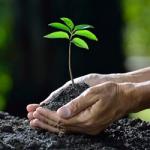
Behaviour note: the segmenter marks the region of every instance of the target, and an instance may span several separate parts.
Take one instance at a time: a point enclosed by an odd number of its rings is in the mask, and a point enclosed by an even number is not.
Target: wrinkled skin
[[[120,118],[129,112],[136,112],[150,107],[150,67],[145,68],[141,69],[135,71],[121,74],[110,74],[106,75],[96,74],[89,74],[75,79],[75,83],[85,82],[91,88],[89,88],[79,96],[65,105],[60,108],[56,111],[51,111],[47,109],[41,108],[39,104],[31,104],[27,106],[28,116],[30,123],[31,127],[36,128],[42,128],[47,130],[51,132],[55,132],[59,133],[60,131],[67,132],[76,132],[89,134],[93,135],[97,134],[106,128],[110,124],[114,121]],[[52,92],[48,98],[41,103],[43,103],[49,100],[60,92],[70,84],[70,81],[64,85],[56,91]]]
[[[90,74],[77,78],[74,80],[75,84],[79,83],[84,82],[91,87],[98,84],[103,83],[107,81],[109,81],[113,79],[107,75],[91,74]],[[36,109],[38,107],[43,103],[50,100],[53,96],[58,94],[64,89],[72,82],[70,81],[69,81],[66,83],[61,87],[53,92],[43,101],[39,104],[31,104],[27,106],[28,115],[26,116],[30,119],[28,120],[32,120],[34,117],[33,118],[33,113]]]
[[[101,85],[100,80],[97,82],[92,78],[88,76],[84,76],[84,80],[90,87],[78,97],[73,100],[56,111],[51,111],[47,109],[39,107],[39,104],[31,104],[27,106],[28,116],[30,123],[31,127],[36,128],[42,128],[47,130],[53,132],[59,133],[62,128],[64,132],[76,132],[89,134],[94,135],[99,133],[107,127],[114,121],[120,118],[125,114],[130,111],[135,104],[130,102],[133,98],[131,93],[133,88],[133,85],[129,83],[127,84],[121,84],[112,82],[108,82],[108,78],[101,78]],[[48,100],[53,94],[57,94],[61,89],[68,85],[67,82],[63,87],[52,93],[44,102]],[[79,77],[75,82],[75,83],[83,81],[83,76],[81,81]],[[97,85],[93,83],[98,83]]]

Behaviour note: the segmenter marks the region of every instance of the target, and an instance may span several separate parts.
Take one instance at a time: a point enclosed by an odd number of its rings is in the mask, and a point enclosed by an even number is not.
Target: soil
[[[50,133],[46,131],[40,130],[35,130],[30,128],[28,120],[25,118],[21,118],[12,116],[5,112],[0,112],[0,150],[57,150],[150,150],[150,123],[147,123],[138,119],[130,119],[125,117],[117,121],[112,124],[104,131],[98,135],[94,136],[90,136],[82,134],[65,134],[60,137],[58,134]],[[48,103],[43,107],[47,106],[51,109],[57,109],[57,99],[58,101],[59,106],[63,105],[69,101],[66,97],[64,101],[63,99],[58,97],[64,96],[73,90],[71,86],[64,90],[50,102],[48,106]],[[71,99],[75,97],[80,94],[80,92],[84,91],[88,86],[84,84],[76,86],[79,90],[81,86],[81,91],[76,90],[76,95],[71,93]],[[66,96],[70,99],[68,95]],[[56,102],[51,102],[54,101]]]
[[[42,107],[47,108],[51,110],[56,110],[62,106],[78,96],[89,87],[88,85],[84,83],[79,83],[81,84],[75,84],[75,89],[72,85],[71,83],[66,89],[63,89],[63,91],[59,92],[60,93],[56,95],[51,98],[48,102],[41,105]]]

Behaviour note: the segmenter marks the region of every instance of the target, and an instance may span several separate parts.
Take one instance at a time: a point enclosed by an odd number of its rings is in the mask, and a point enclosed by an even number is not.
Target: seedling
[[[72,43],[78,47],[89,50],[89,48],[88,44],[82,39],[79,37],[77,36],[81,36],[87,38],[91,40],[98,41],[97,37],[90,31],[86,29],[95,28],[92,25],[84,24],[77,25],[75,26],[72,20],[64,17],[59,19],[64,23],[54,22],[48,25],[54,28],[62,30],[60,31],[53,32],[43,37],[53,39],[65,39],[69,40],[68,51],[69,49],[69,59],[68,57],[69,72],[73,87],[75,87],[74,81],[72,73],[71,62],[71,53]]]

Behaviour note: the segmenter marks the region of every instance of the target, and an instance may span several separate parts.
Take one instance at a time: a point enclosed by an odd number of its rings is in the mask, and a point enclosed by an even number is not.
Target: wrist
[[[136,91],[136,87],[135,83],[129,82],[126,82],[122,83],[118,83],[119,89],[118,87],[119,91],[118,89],[120,97],[121,98],[119,98],[121,102],[119,103],[122,104],[122,109],[126,111],[124,112],[127,113],[135,112],[135,111],[139,105],[139,102],[137,98],[138,98]]]
[[[150,108],[150,81],[145,81],[147,82],[135,83],[135,97],[136,99],[138,104],[136,109],[134,110],[137,111],[135,112],[140,111],[144,109]]]
[[[150,81],[145,81],[147,82],[135,83],[119,83],[120,87],[121,90],[123,94],[122,93],[122,98],[120,98],[124,100],[124,105],[127,109],[127,113],[131,113],[140,111],[144,109],[150,108]]]
[[[113,81],[113,82],[117,83],[130,82],[131,78],[130,75],[129,75],[125,73],[117,73],[113,74],[108,74],[107,77],[109,81]]]
[[[107,74],[100,74],[92,73],[90,74],[89,74],[85,76],[83,76],[83,78],[85,82],[86,83],[90,86],[94,86],[105,82],[113,82],[117,83],[130,82],[130,78],[128,77],[129,76],[123,73]]]

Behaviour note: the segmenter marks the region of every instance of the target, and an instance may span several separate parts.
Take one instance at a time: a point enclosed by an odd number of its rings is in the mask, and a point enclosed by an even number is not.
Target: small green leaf
[[[72,40],[72,44],[73,43],[77,46],[81,48],[88,49],[89,49],[89,48],[86,42],[83,40],[79,38],[75,38]]]
[[[61,23],[55,22],[54,23],[50,23],[49,26],[59,29],[67,31],[70,31],[70,29],[65,25]]]
[[[61,31],[56,31],[58,32],[54,32],[49,34],[43,37],[53,39],[62,38],[69,39],[69,35],[65,32]]]
[[[77,25],[75,26],[75,30],[81,30],[85,29],[94,28],[94,26],[86,24],[80,24],[82,25]]]
[[[83,36],[91,40],[93,40],[98,41],[97,37],[95,36],[96,35],[91,32],[92,31],[85,30],[79,30],[75,32],[75,35],[78,35]]]
[[[72,20],[68,18],[62,17],[64,18],[60,18],[72,31],[74,27],[74,24]]]

